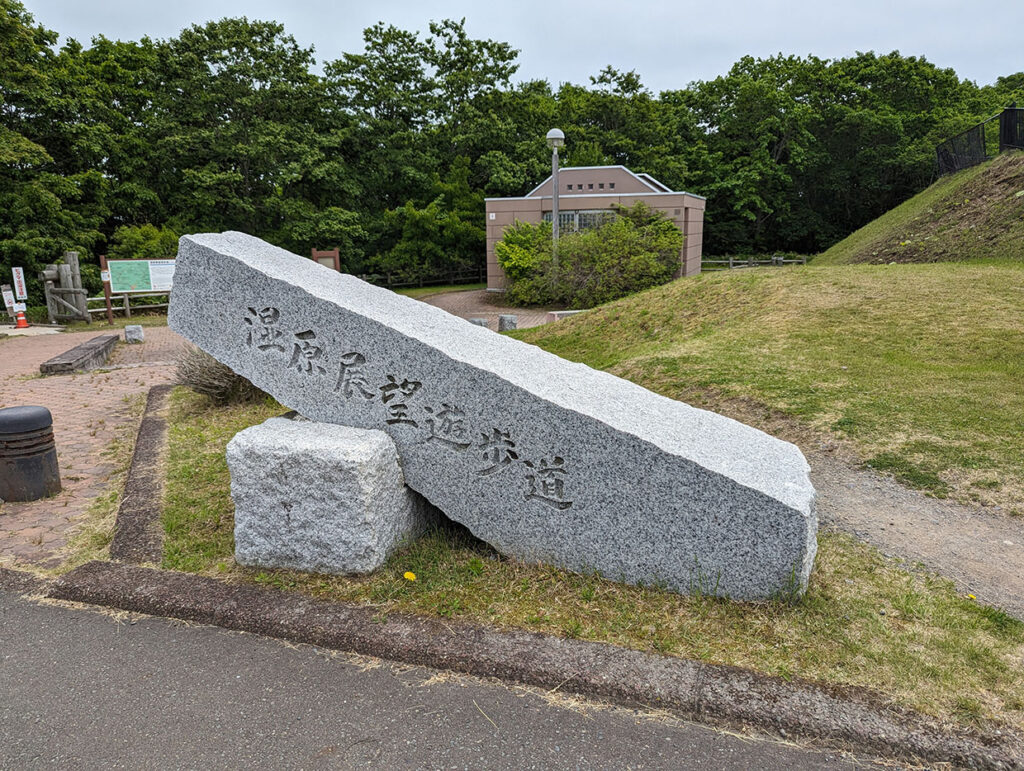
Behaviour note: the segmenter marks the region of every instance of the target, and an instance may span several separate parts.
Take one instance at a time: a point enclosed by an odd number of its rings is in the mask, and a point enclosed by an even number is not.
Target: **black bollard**
[[[52,416],[47,408],[39,406],[19,406],[0,409],[0,499],[7,501],[31,501],[61,492],[61,485],[56,452],[52,430]]]

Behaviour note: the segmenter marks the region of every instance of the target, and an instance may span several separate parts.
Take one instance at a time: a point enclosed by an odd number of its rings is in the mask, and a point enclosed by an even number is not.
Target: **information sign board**
[[[107,264],[110,277],[110,292],[117,294],[137,292],[166,292],[171,290],[174,270],[174,260],[109,260]]]

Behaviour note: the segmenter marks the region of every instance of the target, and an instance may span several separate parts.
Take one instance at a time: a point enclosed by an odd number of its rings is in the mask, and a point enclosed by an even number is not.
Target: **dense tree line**
[[[175,233],[240,229],[304,254],[311,248],[341,247],[345,269],[425,276],[481,264],[484,250],[483,197],[523,194],[547,175],[550,156],[543,135],[554,125],[566,131],[566,165],[622,164],[708,198],[705,252],[818,251],[917,191],[933,178],[935,143],[1024,95],[1024,72],[981,88],[921,58],[867,53],[840,60],[792,57],[744,58],[720,78],[653,95],[635,73],[606,68],[585,85],[514,82],[518,52],[506,43],[469,38],[461,21],[441,20],[423,35],[379,24],[364,31],[364,50],[322,65],[277,23],[228,18],[188,28],[171,40],[57,42],[57,34],[38,25],[17,0],[0,0],[0,264],[36,268],[75,248],[92,263],[99,254],[160,253],[173,248]]]

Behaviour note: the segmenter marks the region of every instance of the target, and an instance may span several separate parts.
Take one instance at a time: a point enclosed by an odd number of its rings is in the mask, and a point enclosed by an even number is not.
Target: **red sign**
[[[26,300],[28,296],[24,276],[23,268],[19,267],[12,268],[15,295],[18,300]]]

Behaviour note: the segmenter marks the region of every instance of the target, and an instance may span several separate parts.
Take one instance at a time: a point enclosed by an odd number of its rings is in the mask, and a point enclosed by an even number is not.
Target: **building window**
[[[559,212],[559,227],[561,232],[569,232],[580,231],[595,228],[615,218],[615,212],[608,210],[570,210]],[[544,222],[552,223],[552,212],[546,212],[543,216]]]
[[[609,183],[609,189],[615,189],[615,183]]]
[[[604,189],[605,186],[604,183],[599,183],[598,187],[600,188],[598,189]]]
[[[594,187],[593,183],[589,183],[587,188],[592,190]]]

